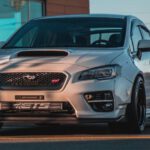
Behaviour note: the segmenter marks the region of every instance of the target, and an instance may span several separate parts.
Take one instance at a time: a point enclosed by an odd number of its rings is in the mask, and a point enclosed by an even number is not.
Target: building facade
[[[0,42],[5,41],[20,27],[28,21],[34,18],[37,18],[43,16],[59,15],[66,14],[85,14],[89,13],[89,0],[0,0]]]
[[[85,14],[89,13],[89,0],[47,0],[46,3],[46,14],[49,15],[53,15],[68,14]]]

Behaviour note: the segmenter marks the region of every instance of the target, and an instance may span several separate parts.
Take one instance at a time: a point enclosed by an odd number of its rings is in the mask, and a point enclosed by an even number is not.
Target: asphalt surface
[[[140,135],[118,134],[112,134],[109,130],[109,129],[106,125],[86,126],[80,126],[71,125],[67,126],[48,126],[50,127],[44,126],[39,127],[33,126],[5,126],[0,132],[0,150],[55,150],[83,150],[81,149],[90,150],[108,150],[106,149],[115,150],[150,150],[150,126],[147,126],[146,130],[145,130],[144,134]]]

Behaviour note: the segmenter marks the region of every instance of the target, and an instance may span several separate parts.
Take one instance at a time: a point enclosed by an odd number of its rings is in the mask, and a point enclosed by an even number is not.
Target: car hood
[[[10,49],[12,50],[1,50],[0,57],[0,65],[5,64],[5,65],[10,64],[18,64],[22,65],[29,64],[35,65],[38,64],[44,65],[42,64],[64,64],[77,65],[89,68],[98,66],[102,66],[110,64],[112,61],[123,53],[123,50],[119,49],[120,50],[82,50],[84,49],[78,50],[65,50],[56,50],[52,49],[48,50],[36,50],[32,49],[28,50],[24,49],[16,50]],[[57,57],[53,56],[49,56],[45,57],[41,56],[37,57],[18,57],[18,54],[21,52],[30,52],[35,51],[54,51],[59,53],[60,52],[66,52],[68,53],[67,56],[60,56],[59,58],[59,54]]]

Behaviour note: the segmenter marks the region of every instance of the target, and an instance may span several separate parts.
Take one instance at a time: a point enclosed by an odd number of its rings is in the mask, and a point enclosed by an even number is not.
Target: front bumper
[[[37,91],[33,90],[25,91],[22,90],[18,91],[19,90],[15,91],[7,90],[9,91],[2,90],[0,91],[0,95],[1,103],[7,102],[8,103],[18,102],[18,100],[15,100],[15,96],[18,95],[44,95],[45,99],[40,102],[69,102],[71,106],[72,106],[74,110],[74,114],[65,114],[63,117],[63,114],[51,114],[39,116],[35,116],[30,113],[28,114],[30,115],[16,115],[16,113],[7,113],[0,111],[0,121],[3,122],[25,122],[27,123],[38,122],[63,123],[97,123],[115,121],[119,121],[123,119],[125,117],[126,109],[127,104],[131,102],[130,101],[132,85],[130,82],[123,78],[118,77],[118,78],[107,80],[99,81],[101,80],[93,80],[78,82],[74,82],[70,79],[66,87],[61,91],[52,91],[54,92],[46,91]],[[110,112],[97,112],[92,109],[85,99],[83,95],[85,93],[90,92],[94,92],[96,91],[112,91],[114,99],[114,110]],[[19,100],[20,104],[26,101]],[[33,101],[28,100],[28,102],[35,102],[35,100]]]

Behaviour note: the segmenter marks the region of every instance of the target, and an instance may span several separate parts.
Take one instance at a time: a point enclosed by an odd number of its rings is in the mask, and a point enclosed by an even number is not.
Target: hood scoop
[[[56,51],[22,51],[18,53],[17,53],[16,57],[63,57],[68,56],[68,52],[64,51],[60,51],[54,50]]]

